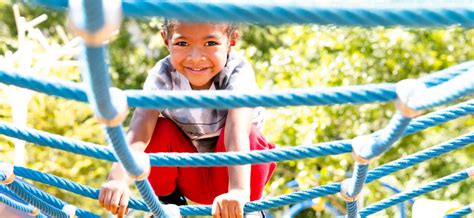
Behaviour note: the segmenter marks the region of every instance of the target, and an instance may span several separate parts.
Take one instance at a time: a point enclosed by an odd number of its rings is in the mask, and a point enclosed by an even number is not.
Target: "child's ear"
[[[230,39],[230,43],[229,43],[231,47],[236,45],[236,42],[239,37],[239,33],[236,31],[235,31],[231,34]]]
[[[161,32],[161,36],[165,45],[167,46],[165,47],[168,47],[169,43],[168,39],[164,32],[162,30]]]

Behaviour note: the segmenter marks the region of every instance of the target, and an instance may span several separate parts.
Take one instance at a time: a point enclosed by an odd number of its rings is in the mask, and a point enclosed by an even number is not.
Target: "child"
[[[236,90],[257,90],[253,69],[245,59],[231,50],[238,38],[237,27],[231,24],[203,23],[189,23],[172,20],[166,21],[161,35],[171,55],[158,62],[149,73],[144,86],[144,90]],[[260,111],[247,108],[239,108],[226,110],[204,109],[165,109],[160,111],[137,108],[132,118],[127,138],[133,150],[149,153],[164,152],[216,152],[262,150],[275,148],[273,144],[268,143],[259,131],[258,127],[262,122]],[[253,165],[240,165],[224,167],[152,167],[148,178],[155,192],[163,203],[182,205],[186,204],[186,200],[183,196],[194,202],[201,204],[212,204],[213,217],[242,217],[244,204],[261,198],[264,187],[274,171],[276,163],[265,163]],[[101,188],[99,202],[101,206],[120,217],[126,212],[129,198],[127,175],[121,164],[114,164],[107,181]],[[256,212],[257,217],[263,217],[263,213]]]

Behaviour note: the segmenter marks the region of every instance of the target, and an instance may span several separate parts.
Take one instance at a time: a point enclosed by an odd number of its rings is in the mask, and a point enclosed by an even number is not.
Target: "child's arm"
[[[122,217],[126,212],[130,195],[129,194],[129,186],[130,180],[127,173],[122,164],[118,163],[114,163],[108,177],[107,182],[102,185],[99,196],[99,205],[114,214],[118,214],[118,217]],[[137,108],[133,115],[127,135],[127,140],[132,150],[141,152],[145,150],[154,131],[155,125],[160,113],[156,110],[150,110]]]
[[[216,197],[213,203],[213,213],[214,217],[242,217],[244,204],[250,201],[250,185],[251,165],[237,165],[233,166],[229,166],[229,192]],[[226,121],[225,128],[224,142],[226,146],[226,150],[229,152],[238,151],[250,151],[249,138],[251,129],[253,114],[253,110],[249,108],[238,108],[229,110]]]

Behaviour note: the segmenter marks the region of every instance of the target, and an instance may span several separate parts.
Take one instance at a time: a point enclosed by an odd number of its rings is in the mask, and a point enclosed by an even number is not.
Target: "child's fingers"
[[[119,205],[122,197],[125,193],[121,191],[117,191],[115,192],[114,192],[110,200],[110,210],[113,214],[117,214],[119,209]]]
[[[99,200],[99,205],[102,207],[104,207],[105,195],[105,190],[101,188],[99,193],[98,202]]]
[[[228,204],[227,211],[228,209],[228,217],[235,218],[237,217],[237,211],[238,213],[236,206],[233,204]]]
[[[116,214],[118,218],[123,218],[125,214],[126,208],[122,206],[119,206],[118,209],[117,214]]]
[[[228,216],[232,218],[241,218],[242,216],[242,211],[238,203],[236,202],[232,202],[232,203],[228,205]]]
[[[240,204],[236,204],[238,205],[235,205],[234,210],[235,217],[242,218],[243,216],[243,208]]]
[[[220,202],[219,207],[220,205],[220,216],[223,218],[229,218],[229,205],[227,200],[222,200],[224,201]]]
[[[128,211],[128,207],[129,197],[127,193],[123,193],[120,200],[118,207],[117,216],[120,218],[124,216]]]
[[[218,201],[214,201],[212,205],[212,214],[213,218],[218,218],[222,217],[220,215],[220,209]]]
[[[107,211],[111,211],[111,202],[112,194],[114,194],[110,191],[108,191],[105,193],[104,202],[104,207]]]

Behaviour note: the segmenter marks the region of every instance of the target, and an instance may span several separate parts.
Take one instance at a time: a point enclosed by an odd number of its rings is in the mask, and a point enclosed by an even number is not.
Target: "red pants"
[[[212,204],[214,198],[221,194],[228,192],[228,167],[152,167],[151,172],[148,178],[157,196],[166,196],[172,193],[178,187],[182,194],[187,198],[194,202],[201,204]],[[171,120],[160,117],[157,121],[153,135],[149,144],[145,152],[150,153],[166,152],[197,153],[197,150],[190,140]],[[270,178],[276,166],[275,162],[251,165],[251,200],[257,200],[261,198],[264,187]],[[259,131],[256,127],[253,126],[249,137],[251,150],[262,150],[273,149],[274,145],[266,141]],[[226,150],[224,143],[224,128],[220,134],[215,150],[215,152],[225,152]]]

